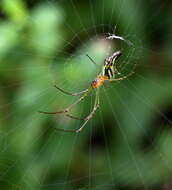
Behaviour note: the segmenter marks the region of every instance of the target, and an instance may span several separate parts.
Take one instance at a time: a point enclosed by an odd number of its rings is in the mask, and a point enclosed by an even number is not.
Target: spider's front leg
[[[82,94],[88,92],[88,89],[85,90],[77,93],[71,93],[64,90],[60,88],[56,85],[54,85],[54,87],[63,93],[69,95],[73,96],[77,96]]]
[[[88,95],[92,89],[93,88],[88,88],[87,90],[86,88],[84,95],[82,96],[76,101],[65,109],[61,111],[51,112],[39,111],[39,113],[48,114],[60,114],[67,113],[76,105],[83,100],[84,100],[85,97],[88,96]],[[78,118],[73,116],[72,116],[68,114],[65,115],[72,118]]]

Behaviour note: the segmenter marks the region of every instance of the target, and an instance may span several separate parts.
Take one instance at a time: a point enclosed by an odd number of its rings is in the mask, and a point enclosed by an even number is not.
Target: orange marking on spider
[[[96,79],[92,81],[91,86],[94,88],[98,88],[103,85],[106,80],[108,80],[108,77],[106,76],[101,75],[96,78]]]

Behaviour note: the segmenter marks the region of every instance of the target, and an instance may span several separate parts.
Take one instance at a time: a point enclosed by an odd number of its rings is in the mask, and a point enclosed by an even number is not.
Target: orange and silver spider
[[[73,118],[71,119],[83,120],[83,124],[81,125],[79,129],[73,130],[68,130],[56,128],[56,129],[61,130],[67,132],[80,132],[91,118],[93,117],[96,111],[99,107],[99,88],[106,82],[104,81],[108,81],[110,82],[123,80],[133,74],[133,72],[132,72],[125,76],[117,78],[115,78],[115,75],[120,73],[117,70],[117,68],[115,62],[119,57],[121,55],[121,51],[116,51],[109,57],[105,59],[103,69],[101,73],[92,81],[90,85],[86,90],[76,93],[70,93],[62,89],[55,85],[55,89],[56,87],[57,89],[65,94],[73,96],[77,96],[83,94],[78,100],[69,106],[65,109],[61,111],[52,112],[48,112],[40,111],[38,112],[45,114],[64,114],[68,117]],[[83,100],[84,100],[85,96],[86,98],[92,90],[96,90],[96,94],[94,106],[92,110],[87,117],[83,118],[79,118],[74,116],[69,113],[72,108],[77,104]],[[87,55],[90,60],[95,64],[96,64],[93,60],[92,58]]]

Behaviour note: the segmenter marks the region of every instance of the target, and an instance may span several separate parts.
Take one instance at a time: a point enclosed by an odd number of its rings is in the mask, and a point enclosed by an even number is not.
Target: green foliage
[[[172,139],[171,120],[171,94],[172,90],[171,63],[171,52],[172,48],[170,36],[166,31],[171,32],[171,20],[158,21],[163,17],[171,19],[172,15],[166,3],[164,9],[160,2],[157,6],[159,13],[152,15],[155,8],[153,0],[149,3],[149,7],[133,0],[127,1],[96,1],[89,3],[85,1],[70,2],[66,1],[37,1],[33,3],[23,0],[3,0],[1,4],[0,37],[0,157],[0,189],[36,189],[107,189],[111,187],[131,189],[133,188],[148,189],[159,186],[159,187],[169,183],[171,176],[172,155],[171,150]],[[137,65],[134,75],[128,80],[104,86],[101,90],[100,103],[100,109],[80,134],[62,133],[55,130],[56,127],[67,129],[78,128],[81,123],[61,115],[41,115],[38,110],[47,111],[60,110],[77,100],[77,97],[70,97],[59,92],[53,87],[54,83],[70,92],[78,92],[88,87],[97,74],[96,66],[84,55],[89,54],[101,68],[104,59],[115,50],[120,48],[123,54],[118,63],[119,70],[124,74],[128,73]],[[73,109],[73,115],[84,117],[89,113],[95,98],[94,93]],[[123,42],[114,43],[103,39],[104,33],[111,32],[114,28],[117,23],[117,34],[122,35],[134,43],[130,47]]]

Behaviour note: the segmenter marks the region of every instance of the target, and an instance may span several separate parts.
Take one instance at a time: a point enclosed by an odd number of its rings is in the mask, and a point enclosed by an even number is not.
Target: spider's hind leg
[[[124,80],[125,79],[129,77],[133,74],[135,73],[133,72],[132,72],[128,74],[119,78],[111,79],[109,79],[109,82],[118,81]]]

